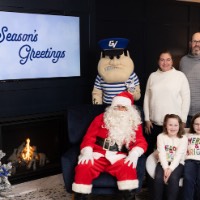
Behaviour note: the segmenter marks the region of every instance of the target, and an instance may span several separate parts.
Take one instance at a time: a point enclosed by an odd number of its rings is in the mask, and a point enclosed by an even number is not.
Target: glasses
[[[192,43],[195,44],[200,43],[200,39],[199,41],[195,40],[192,40]]]
[[[117,110],[127,110],[126,106],[116,105],[118,106],[114,106],[114,109]]]

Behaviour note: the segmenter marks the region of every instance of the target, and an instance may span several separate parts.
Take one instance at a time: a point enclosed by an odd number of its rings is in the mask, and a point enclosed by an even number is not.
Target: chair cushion
[[[157,163],[157,158],[156,160],[155,156],[154,152],[152,153],[147,157],[146,164],[146,169],[148,173],[151,177],[152,178],[154,179],[155,175],[155,170]]]

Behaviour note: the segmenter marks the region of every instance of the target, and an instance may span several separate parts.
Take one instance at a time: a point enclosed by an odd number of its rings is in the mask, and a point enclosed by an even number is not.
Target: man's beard
[[[133,108],[130,109],[130,108],[126,111],[121,111],[113,109],[113,107],[109,107],[106,111],[104,117],[104,119],[105,125],[108,130],[108,138],[109,138],[118,145],[119,149],[124,145],[128,148],[130,142],[133,141],[134,143],[135,139],[135,130],[137,130],[137,126],[141,123],[140,118],[140,117],[137,111],[134,111],[133,113]]]
[[[200,46],[195,46],[192,50],[192,54],[196,56],[200,55]]]

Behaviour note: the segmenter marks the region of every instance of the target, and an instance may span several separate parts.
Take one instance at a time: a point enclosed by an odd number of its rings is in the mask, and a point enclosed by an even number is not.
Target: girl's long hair
[[[195,119],[200,117],[200,113],[198,113],[194,115],[191,121],[190,126],[189,133],[196,133],[194,129],[194,121],[197,120]]]
[[[182,137],[185,133],[182,120],[181,119],[178,115],[174,114],[169,114],[165,115],[165,116],[163,124],[163,132],[166,134],[168,134],[166,126],[167,126],[167,123],[168,119],[173,118],[178,120],[179,126],[179,130],[177,134],[177,137],[182,138]]]

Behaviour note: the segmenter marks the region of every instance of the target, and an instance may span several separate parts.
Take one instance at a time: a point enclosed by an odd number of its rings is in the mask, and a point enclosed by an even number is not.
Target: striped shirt
[[[120,93],[120,92],[125,91],[127,90],[128,86],[133,84],[134,82],[134,86],[136,86],[140,84],[139,81],[138,76],[137,76],[134,71],[130,76],[129,79],[125,82],[124,82],[106,83],[102,78],[101,76],[97,75],[96,79],[95,80],[94,87],[100,90],[102,90],[103,94],[103,103],[107,104],[111,104],[113,97]]]

